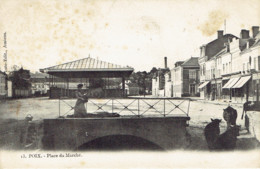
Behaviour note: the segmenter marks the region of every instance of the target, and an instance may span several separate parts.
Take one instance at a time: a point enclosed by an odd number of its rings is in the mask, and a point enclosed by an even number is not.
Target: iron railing
[[[113,113],[117,113],[122,116],[136,116],[140,117],[147,116],[164,116],[162,117],[170,116],[179,115],[189,116],[190,103],[191,99],[187,98],[105,98],[103,99],[89,99],[85,106],[88,113],[92,113],[97,114],[101,112]],[[59,98],[59,116],[61,116],[61,110],[62,103],[63,103],[71,108],[67,109],[65,114],[62,115],[63,117],[69,113],[73,113],[74,106],[71,104],[75,104],[75,100],[66,100]]]

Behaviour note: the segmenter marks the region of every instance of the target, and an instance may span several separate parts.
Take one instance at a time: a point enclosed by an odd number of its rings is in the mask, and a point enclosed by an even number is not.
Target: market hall
[[[126,78],[128,78],[134,70],[132,67],[126,66],[122,66],[115,64],[103,61],[89,57],[85,58],[69,62],[53,66],[42,69],[40,69],[40,72],[49,74],[50,98],[69,97],[75,97],[74,94],[77,89],[77,84],[83,84],[83,89],[88,93],[89,97],[103,98],[106,97],[126,97],[125,82]]]

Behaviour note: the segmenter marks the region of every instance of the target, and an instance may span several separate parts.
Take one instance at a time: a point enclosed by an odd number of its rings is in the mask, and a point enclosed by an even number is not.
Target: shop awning
[[[229,80],[231,78],[229,77],[223,77],[222,80]]]
[[[241,88],[242,87],[250,80],[251,76],[244,76],[246,77],[241,77],[239,80],[232,88]]]
[[[197,88],[201,89],[205,87],[210,81],[207,81],[203,83]]]
[[[232,78],[221,88],[224,89],[229,89],[233,87],[238,81],[240,77],[235,77],[237,78]]]

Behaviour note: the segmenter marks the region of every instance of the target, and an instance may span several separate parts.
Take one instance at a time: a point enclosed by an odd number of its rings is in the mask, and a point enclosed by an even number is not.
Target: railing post
[[[187,116],[189,116],[189,112],[190,102],[190,98],[189,100],[187,113]]]
[[[165,113],[165,98],[164,101],[164,118],[166,116]]]
[[[112,99],[112,114],[113,112],[113,97]]]
[[[139,107],[139,99],[137,99],[138,101],[138,118],[140,115],[140,113],[139,110],[140,112]]]
[[[86,109],[86,113],[88,113],[88,110],[87,101],[84,105]]]
[[[60,96],[59,98],[59,118],[60,116]]]

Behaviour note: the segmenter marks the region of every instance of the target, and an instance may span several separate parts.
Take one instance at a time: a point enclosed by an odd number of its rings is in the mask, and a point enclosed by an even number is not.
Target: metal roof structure
[[[43,72],[56,71],[64,71],[68,70],[72,71],[75,70],[79,70],[83,69],[88,71],[95,70],[102,70],[100,71],[107,70],[105,71],[114,70],[131,70],[134,68],[119,66],[121,65],[114,64],[89,57],[81,59],[74,61],[65,63],[58,65],[57,65],[43,69],[45,71]]]
[[[65,63],[42,69],[40,69],[41,72],[46,73],[60,77],[89,77],[116,77],[129,76],[134,70],[134,69],[128,66],[122,66],[115,64],[103,61],[89,57],[81,59],[70,62]]]

